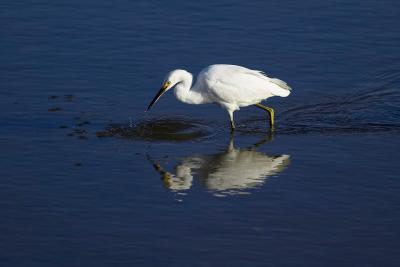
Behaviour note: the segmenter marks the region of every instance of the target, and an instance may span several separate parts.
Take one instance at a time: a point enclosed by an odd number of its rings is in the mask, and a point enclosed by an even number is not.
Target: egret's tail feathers
[[[272,78],[268,77],[268,75],[261,71],[256,71],[256,73],[262,77],[277,86],[273,89],[272,94],[276,96],[286,97],[290,94],[291,90],[291,86],[290,88],[287,83],[277,78]]]
[[[270,82],[271,82],[278,86],[277,87],[272,93],[275,95],[283,97],[287,97],[291,92],[291,87],[289,87],[287,83],[279,79],[275,78],[270,78]]]
[[[270,81],[275,84],[284,89],[291,91],[291,87],[289,87],[287,83],[279,79],[275,78],[270,78]]]

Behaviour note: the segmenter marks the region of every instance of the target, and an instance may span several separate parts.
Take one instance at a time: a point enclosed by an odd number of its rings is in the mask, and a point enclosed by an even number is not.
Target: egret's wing
[[[278,79],[270,78],[259,71],[253,70],[238,66],[230,65],[220,65],[209,69],[204,74],[204,79],[208,89],[209,93],[213,95],[217,100],[230,103],[236,103],[240,105],[252,104],[273,96],[280,96],[284,97],[290,94],[289,86],[284,82]]]

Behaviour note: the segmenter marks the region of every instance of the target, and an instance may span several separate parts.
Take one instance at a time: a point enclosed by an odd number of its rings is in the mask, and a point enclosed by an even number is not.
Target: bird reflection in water
[[[239,194],[250,194],[249,190],[260,187],[266,182],[267,178],[284,170],[290,164],[289,155],[268,155],[262,152],[256,151],[257,148],[271,140],[273,136],[269,135],[268,137],[257,143],[247,148],[235,148],[232,136],[226,151],[208,155],[195,155],[182,158],[176,166],[174,173],[166,171],[158,162],[148,155],[148,159],[159,174],[164,185],[169,189],[175,192],[183,193],[192,187],[195,179],[216,196],[223,196]]]

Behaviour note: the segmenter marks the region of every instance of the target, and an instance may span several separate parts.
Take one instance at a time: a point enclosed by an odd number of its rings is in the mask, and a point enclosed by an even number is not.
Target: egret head
[[[156,103],[163,94],[172,88],[177,84],[182,81],[182,73],[187,71],[177,69],[179,70],[175,70],[168,73],[165,78],[160,90],[158,92],[149,105],[147,109],[148,110]]]

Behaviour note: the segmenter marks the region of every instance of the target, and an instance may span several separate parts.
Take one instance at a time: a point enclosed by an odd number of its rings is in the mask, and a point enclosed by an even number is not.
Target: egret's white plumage
[[[276,78],[270,78],[261,71],[253,70],[240,66],[235,65],[215,64],[203,69],[198,76],[195,84],[192,87],[193,77],[188,71],[178,69],[170,72],[166,77],[161,89],[150,104],[148,109],[167,91],[175,86],[175,97],[182,102],[190,104],[194,104],[217,103],[229,113],[231,122],[232,129],[234,128],[233,117],[233,112],[243,107],[254,105],[269,112],[271,119],[271,127],[273,123],[274,114],[272,109],[261,105],[260,102],[274,96],[286,97],[290,94],[291,88],[283,81]]]

